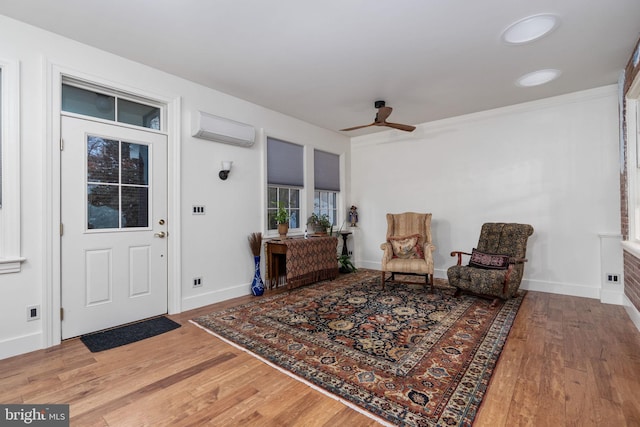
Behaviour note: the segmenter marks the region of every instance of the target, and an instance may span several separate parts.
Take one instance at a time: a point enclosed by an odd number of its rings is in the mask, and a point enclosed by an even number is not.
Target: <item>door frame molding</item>
[[[180,96],[160,95],[118,83],[93,75],[88,75],[44,59],[46,99],[43,108],[43,115],[46,119],[43,153],[43,202],[44,212],[42,228],[43,265],[42,314],[43,349],[61,343],[61,321],[60,317],[61,299],[61,239],[60,235],[61,187],[60,153],[61,123],[61,87],[64,76],[92,82],[98,85],[134,94],[166,105],[167,138],[167,230],[170,236],[168,240],[167,304],[169,314],[180,313],[182,309],[181,274],[181,204],[180,158],[181,112],[182,108]]]

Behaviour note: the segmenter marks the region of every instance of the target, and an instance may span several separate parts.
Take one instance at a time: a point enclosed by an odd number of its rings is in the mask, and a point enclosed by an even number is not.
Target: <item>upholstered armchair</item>
[[[485,223],[482,227],[477,247],[473,249],[472,253],[457,251],[451,252],[451,256],[457,256],[457,265],[450,267],[447,272],[449,284],[457,288],[456,295],[460,295],[463,290],[476,294],[494,297],[493,306],[501,299],[507,299],[513,297],[517,294],[523,275],[528,237],[533,234],[533,227],[527,224],[505,223]],[[469,265],[462,265],[462,255],[470,256]]]
[[[379,246],[383,251],[381,266],[382,285],[384,289],[387,272],[391,273],[389,280],[395,280],[395,273],[425,276],[425,285],[430,284],[433,291],[433,283],[434,265],[432,253],[435,249],[432,240],[430,228],[432,213],[425,213],[406,212],[398,214],[386,214],[387,228],[386,241]]]

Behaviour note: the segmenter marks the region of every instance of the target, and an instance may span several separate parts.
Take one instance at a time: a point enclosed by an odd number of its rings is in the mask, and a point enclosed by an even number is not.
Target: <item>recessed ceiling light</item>
[[[502,37],[505,42],[511,44],[521,44],[530,42],[540,38],[554,30],[559,25],[559,20],[557,16],[550,14],[539,14],[522,19],[514,23],[504,30]]]
[[[541,85],[549,82],[557,78],[561,73],[561,71],[556,69],[543,69],[545,70],[540,70],[529,73],[522,76],[516,80],[516,85],[524,87],[528,87]]]

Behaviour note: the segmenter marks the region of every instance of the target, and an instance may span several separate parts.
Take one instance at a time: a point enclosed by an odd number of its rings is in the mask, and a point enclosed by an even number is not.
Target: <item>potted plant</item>
[[[319,234],[327,234],[327,229],[332,226],[331,222],[328,215],[324,214],[320,215],[313,213],[308,219],[307,225],[311,225],[313,227],[314,233]]]
[[[281,239],[285,239],[289,228],[289,213],[285,207],[283,203],[279,203],[278,208],[275,218],[278,225],[278,232]]]
[[[357,270],[355,266],[351,261],[349,256],[347,255],[339,255],[338,257],[339,269],[340,273],[349,273],[356,272]]]

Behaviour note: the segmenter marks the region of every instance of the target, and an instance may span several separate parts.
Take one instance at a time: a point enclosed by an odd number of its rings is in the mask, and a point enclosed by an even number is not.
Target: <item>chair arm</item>
[[[429,265],[433,265],[433,252],[435,251],[436,247],[433,243],[425,243],[423,246],[423,253],[424,259],[428,264]]]
[[[461,265],[462,259],[462,255],[467,255],[471,256],[473,254],[469,253],[460,251],[454,251],[450,253],[450,257],[451,255],[452,257],[457,255],[457,265]]]
[[[528,261],[528,259],[524,258],[510,257],[509,259],[509,263],[512,264],[518,264],[523,263]]]
[[[392,259],[393,253],[391,244],[389,242],[385,242],[380,245],[380,249],[384,250],[383,257],[383,261],[388,261]]]
[[[436,248],[436,246],[432,243],[425,243],[423,249],[423,250],[425,254],[428,252],[434,252]]]

